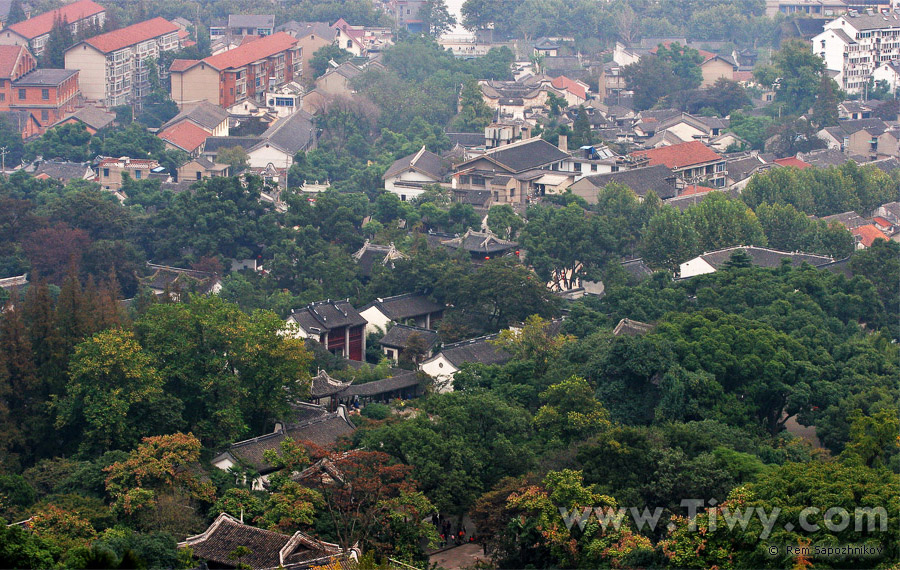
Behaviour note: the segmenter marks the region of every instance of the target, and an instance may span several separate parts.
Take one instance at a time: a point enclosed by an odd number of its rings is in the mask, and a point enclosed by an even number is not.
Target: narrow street
[[[489,559],[483,554],[483,550],[480,545],[473,543],[468,543],[460,546],[447,549],[436,553],[432,555],[429,560],[430,564],[448,570],[456,570],[471,567],[478,561],[484,561]]]

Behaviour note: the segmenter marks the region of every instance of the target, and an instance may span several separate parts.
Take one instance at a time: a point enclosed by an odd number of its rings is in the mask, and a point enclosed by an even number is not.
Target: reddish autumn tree
[[[61,222],[51,227],[40,229],[30,234],[27,240],[23,240],[23,247],[33,270],[38,271],[52,283],[60,285],[65,277],[70,263],[74,263],[76,267],[80,266],[83,257],[90,246],[91,240],[88,233],[84,230],[72,228],[67,224]]]
[[[437,537],[433,525],[421,521],[435,510],[430,502],[417,489],[416,482],[411,478],[412,466],[396,463],[389,455],[379,452],[355,451],[331,457],[342,478],[321,487],[327,510],[334,525],[338,543],[346,549],[358,544],[364,550],[373,550],[388,556],[409,560],[422,559],[421,543],[435,543]]]

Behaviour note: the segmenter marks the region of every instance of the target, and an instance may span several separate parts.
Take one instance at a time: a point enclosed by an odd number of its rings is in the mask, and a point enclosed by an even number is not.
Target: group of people
[[[474,535],[468,535],[465,524],[461,522],[454,532],[454,526],[449,518],[444,517],[442,514],[438,513],[431,516],[431,521],[435,526],[440,537],[439,548],[443,549],[451,545],[458,546],[466,543],[475,541]]]

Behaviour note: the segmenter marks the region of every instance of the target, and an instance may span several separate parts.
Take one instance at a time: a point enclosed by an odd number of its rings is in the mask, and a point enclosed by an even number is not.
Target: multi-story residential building
[[[235,15],[233,14],[228,16],[227,33],[233,37],[238,37],[252,35],[262,36],[271,35],[274,30],[274,15]]]
[[[851,94],[863,93],[874,70],[880,65],[900,58],[900,15],[896,12],[883,13],[870,11],[872,13],[861,13],[851,12],[826,24],[823,32],[812,39],[812,51],[822,57],[828,70],[833,72],[835,80],[841,88]]]
[[[664,165],[674,173],[680,186],[688,184],[702,184],[714,187],[724,187],[727,175],[726,160],[701,142],[697,140],[653,149],[633,152],[631,157],[648,159],[647,166]]]
[[[32,113],[43,129],[55,123],[73,111],[79,93],[78,82],[78,72],[74,70],[46,69],[36,69],[37,62],[25,46],[0,46],[0,111],[26,111]]]
[[[119,158],[104,158],[98,163],[97,167],[98,173],[97,180],[103,189],[108,190],[116,191],[121,188],[123,180],[123,174],[127,173],[132,179],[137,180],[148,179],[153,171],[160,168],[159,164],[156,160],[148,159],[132,159],[128,157],[121,157]]]
[[[180,105],[204,100],[224,108],[228,108],[245,100],[265,104],[267,91],[278,87],[300,76],[302,55],[298,40],[283,31],[250,42],[228,51],[200,60],[175,60],[170,67],[172,98]]]
[[[44,49],[56,21],[66,22],[70,31],[74,36],[88,28],[93,27],[99,30],[105,22],[105,9],[91,0],[79,0],[55,10],[43,13],[24,21],[12,25],[0,31],[0,45],[27,45],[35,56],[40,56]]]
[[[178,26],[162,18],[158,17],[81,41],[65,51],[66,69],[80,69],[80,81],[83,95],[89,100],[98,101],[108,107],[130,104],[140,107],[142,98],[150,91],[149,74],[149,59],[158,60],[160,53],[179,49]]]
[[[800,14],[813,17],[836,16],[846,13],[848,8],[846,0],[766,0],[766,16],[772,17],[780,13],[788,15]]]
[[[404,28],[413,33],[429,32],[424,27],[424,23],[420,15],[420,11],[427,0],[389,0],[385,6],[388,12],[393,18],[398,28]]]
[[[301,68],[305,74],[302,79],[308,84],[312,82],[313,78],[311,74],[306,73],[309,69],[309,62],[315,52],[324,47],[334,44],[337,38],[336,29],[332,28],[325,22],[305,22],[289,21],[275,29],[287,33],[298,40],[298,46],[302,55],[302,64]]]

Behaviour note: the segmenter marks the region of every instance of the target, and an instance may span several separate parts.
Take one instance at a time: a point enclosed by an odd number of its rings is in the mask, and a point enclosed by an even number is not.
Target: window
[[[202,180],[202,171],[197,171],[196,174],[196,180]]]
[[[582,168],[582,164],[577,162],[573,164],[576,172],[581,172]]]
[[[347,48],[352,48],[352,40],[347,39]]]
[[[6,100],[5,93],[0,93],[0,102],[4,102]]]
[[[18,91],[18,96],[19,100],[23,100],[26,99],[26,89],[22,88],[21,87]]]
[[[138,170],[135,170],[134,172],[136,181],[137,180],[140,180],[142,177],[142,171]]]
[[[103,176],[104,178],[108,178],[110,175],[110,173],[109,168],[104,168],[103,171]]]
[[[485,184],[485,178],[481,176],[472,176],[471,179],[471,184],[477,186],[484,186]]]
[[[41,110],[41,121],[46,122],[49,120],[49,114],[48,110]]]

